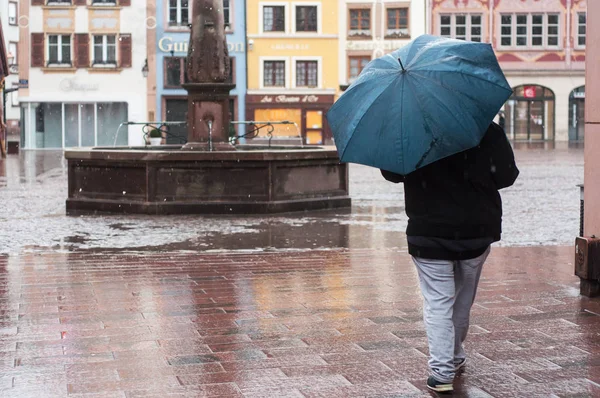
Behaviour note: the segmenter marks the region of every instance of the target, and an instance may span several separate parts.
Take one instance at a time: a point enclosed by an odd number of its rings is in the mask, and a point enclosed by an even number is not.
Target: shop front
[[[128,121],[128,104],[124,102],[21,102],[21,144],[24,149],[56,149],[74,147],[105,146],[128,145],[128,128],[120,124]]]
[[[553,92],[549,89],[545,87],[537,85],[524,85],[513,88],[513,94],[505,105],[506,121],[505,129],[507,134],[511,139],[518,140],[547,141],[553,141],[555,136],[555,97]]]
[[[582,86],[575,89],[570,93],[569,100],[569,141],[578,142],[584,142],[585,116],[585,86]]]
[[[263,95],[246,95],[246,117],[247,121],[266,122],[291,122],[287,124],[273,124],[271,128],[259,130],[258,137],[266,137],[270,133],[275,138],[283,140],[301,137],[303,143],[311,145],[329,145],[333,144],[332,134],[326,122],[325,115],[334,102],[334,95],[278,94],[267,94]]]

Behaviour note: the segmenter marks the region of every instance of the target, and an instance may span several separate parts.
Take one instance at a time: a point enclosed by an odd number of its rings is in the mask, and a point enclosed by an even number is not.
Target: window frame
[[[8,24],[12,26],[18,26],[19,14],[19,10],[18,3],[15,1],[9,1],[8,6]],[[14,10],[14,19],[11,19],[11,10]]]
[[[266,90],[280,90],[290,88],[290,70],[289,66],[290,62],[288,57],[259,57],[259,64],[260,68],[259,73],[259,88]],[[272,62],[270,61],[277,62],[279,61],[284,63],[284,74],[285,72],[284,81],[284,86],[265,86],[264,81],[265,83],[265,62]]]
[[[117,38],[118,34],[92,34],[91,46],[92,56],[90,57],[92,61],[91,62],[92,67],[116,67],[119,61],[118,56],[118,40]],[[95,42],[96,37],[101,37],[102,39],[101,48],[102,46],[102,59],[99,63],[95,58],[96,43]],[[108,48],[110,44],[108,42],[108,37],[114,37],[114,52],[115,50],[114,58],[115,58],[114,62],[108,62]]]
[[[368,59],[367,65],[373,59],[371,55],[349,55],[348,58],[348,63],[347,80],[350,84],[351,83],[356,80],[364,68],[364,66],[361,70],[356,77],[353,78],[351,75],[351,70],[352,66],[351,63],[353,59],[359,60],[363,60]]]
[[[374,31],[373,26],[373,11],[372,7],[353,7],[349,6],[347,13],[348,20],[347,27],[347,35],[350,40],[359,39],[372,39]],[[368,19],[369,21],[369,29],[362,29],[360,28],[363,17],[359,13],[358,20],[358,29],[352,29],[352,12],[357,12],[361,13],[368,11],[369,15]],[[369,33],[362,33],[362,31],[367,32]]]
[[[292,88],[307,89],[318,89],[322,88],[322,67],[323,63],[322,61],[322,57],[292,57],[293,79]],[[316,86],[305,85],[299,86],[298,84],[297,67],[299,62],[315,62],[317,66],[317,82]]]
[[[53,33],[46,35],[46,55],[45,60],[46,66],[51,67],[73,67],[73,50],[73,35],[69,33]],[[58,57],[57,62],[52,62],[50,58],[50,47],[54,45],[50,43],[50,37],[55,36],[57,37],[57,55]],[[62,58],[63,54],[63,45],[64,47],[63,38],[68,36],[69,40],[69,62],[63,62]]]
[[[290,29],[289,16],[289,3],[285,2],[260,2],[258,7],[259,13],[259,33],[262,35],[277,35],[288,34]],[[284,27],[283,31],[264,31],[264,11],[265,7],[283,7]]]
[[[410,6],[390,6],[386,7],[385,14],[385,26],[386,32],[384,36],[385,38],[398,39],[410,39],[411,35],[410,18]],[[396,22],[399,22],[400,16],[399,14],[400,10],[406,10],[406,27],[407,35],[390,34],[389,31],[393,29],[389,25],[389,11],[396,11]],[[392,30],[402,30],[402,27],[396,27]]]
[[[438,20],[439,23],[438,34],[443,37],[474,42],[483,42],[484,38],[484,34],[483,13],[472,12],[474,13],[440,13]],[[465,32],[464,39],[458,39],[457,36],[463,37],[463,35],[457,35],[457,26],[456,20],[458,16],[465,17],[465,24],[460,26],[464,26]],[[442,17],[450,17],[450,25],[442,24]],[[446,27],[450,29],[450,35],[442,35],[442,29]],[[473,27],[480,27],[480,35],[473,35]],[[480,17],[480,24],[473,24],[473,17]],[[473,37],[479,37],[479,41],[472,41]]]
[[[575,48],[578,49],[586,49],[587,27],[587,13],[588,12],[585,11],[581,12],[577,12],[575,13],[577,30],[575,40]],[[586,22],[582,25],[580,21],[580,16],[584,16],[586,20]],[[583,36],[580,32],[580,30],[583,25],[584,30]],[[584,45],[580,44],[580,38],[583,37]]]
[[[498,45],[498,49],[503,50],[543,51],[550,50],[557,50],[562,49],[560,37],[562,27],[561,22],[562,12],[531,12],[527,13],[519,12],[513,12],[511,13],[503,13],[499,14],[500,21],[498,35],[500,39]],[[521,34],[517,32],[517,26],[523,26],[522,24],[518,24],[517,20],[519,16],[526,16],[526,31],[525,35]],[[534,26],[542,29],[542,45],[534,45],[533,42],[534,37],[539,37],[539,35],[534,35],[533,30]],[[534,16],[542,15],[542,23],[533,25]],[[524,36],[526,40],[525,45],[517,45],[517,39]],[[502,23],[502,17],[511,17],[510,25]],[[550,24],[550,16],[557,16],[557,24]],[[506,27],[510,27],[510,35],[502,34],[502,29]],[[549,28],[555,26],[557,30],[557,34],[549,34]],[[503,44],[501,40],[510,36],[510,45]],[[549,39],[555,36],[557,44],[549,44]]]
[[[290,19],[292,25],[291,30],[294,35],[313,35],[322,33],[322,12],[321,3],[317,2],[293,2],[292,5],[292,15]],[[297,15],[298,7],[316,7],[316,31],[298,31],[297,20]]]
[[[167,23],[165,29],[176,29],[187,28],[191,22],[190,18],[192,13],[192,3],[191,5],[192,0],[177,0],[176,11],[176,20],[174,21],[171,20],[171,7],[170,0],[165,1],[166,9],[166,21]],[[181,6],[183,1],[188,1],[187,10],[187,21],[184,23],[182,20],[182,10],[186,8]]]
[[[185,81],[186,56],[164,56],[163,59],[163,88],[168,89],[182,89],[182,85]],[[173,85],[169,84],[168,79],[167,69],[167,64],[171,59],[175,59],[179,61],[180,67],[180,80],[178,85]]]

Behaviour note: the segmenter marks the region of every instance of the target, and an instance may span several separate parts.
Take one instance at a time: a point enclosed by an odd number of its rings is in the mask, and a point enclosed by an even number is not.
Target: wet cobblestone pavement
[[[0,229],[0,253],[16,253],[28,251],[91,249],[152,250],[266,250],[332,248],[402,248],[406,246],[404,232],[407,220],[404,212],[402,186],[386,182],[375,169],[352,165],[350,171],[350,189],[353,202],[353,209],[288,214],[269,217],[259,216],[234,217],[186,216],[154,217],[114,215],[70,217],[65,215],[65,202],[67,195],[66,163],[61,152],[43,151],[25,151],[0,162],[0,225],[11,225]],[[503,245],[571,245],[579,230],[579,191],[575,184],[583,183],[583,149],[540,149],[524,148],[515,150],[521,174],[514,187],[502,191],[505,206]]]
[[[66,171],[61,152],[26,152],[0,162],[0,307],[0,397],[379,397],[434,397],[426,390],[427,346],[422,319],[422,304],[415,270],[405,247],[402,186],[385,183],[374,169],[351,167],[352,209],[261,217],[176,217],[98,216],[68,217],[64,214]],[[456,397],[540,397],[549,398],[600,397],[600,301],[579,296],[578,279],[573,276],[573,241],[579,226],[579,192],[575,186],[583,180],[583,150],[566,148],[554,150],[516,150],[522,175],[516,185],[502,193],[505,202],[504,247],[495,247],[485,267],[466,346],[470,361],[455,382]]]
[[[32,253],[0,257],[0,394],[4,397],[397,397],[431,397],[425,386],[427,352],[416,273],[408,254],[392,249],[342,249],[331,251],[207,254],[165,253],[128,254],[122,253]],[[571,260],[572,248],[552,247],[535,248],[495,248],[485,268],[466,346],[469,357],[465,372],[456,378],[454,397],[600,397],[600,301],[580,298]]]

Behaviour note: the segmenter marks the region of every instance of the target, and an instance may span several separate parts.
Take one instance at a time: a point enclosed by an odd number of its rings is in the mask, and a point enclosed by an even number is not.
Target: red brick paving
[[[0,257],[0,395],[8,397],[210,397],[430,397],[425,387],[427,346],[421,316],[421,303],[415,271],[408,255],[388,250],[338,250],[328,251],[253,254],[183,254],[55,253]],[[536,248],[496,248],[487,263],[472,316],[472,327],[467,346],[470,362],[455,384],[458,397],[600,397],[600,301],[578,296],[578,279],[573,276],[572,248],[540,247]]]

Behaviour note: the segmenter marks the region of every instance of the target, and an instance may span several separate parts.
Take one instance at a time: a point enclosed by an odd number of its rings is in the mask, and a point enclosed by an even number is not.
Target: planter
[[[158,137],[154,138],[152,137],[150,138],[149,138],[151,147],[152,146],[157,146],[161,145],[162,139],[162,137]]]

